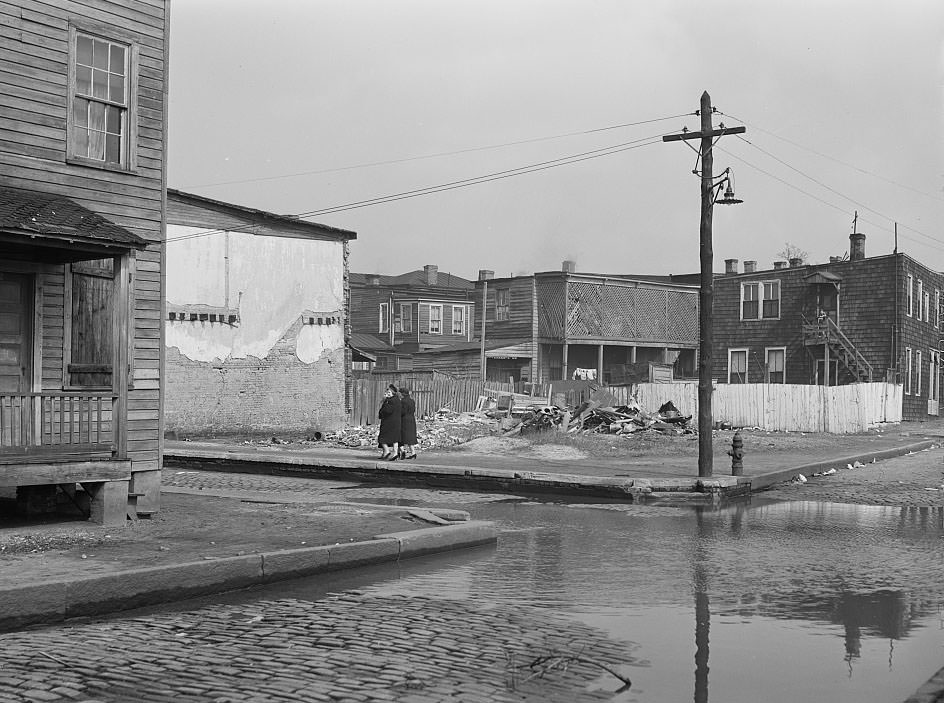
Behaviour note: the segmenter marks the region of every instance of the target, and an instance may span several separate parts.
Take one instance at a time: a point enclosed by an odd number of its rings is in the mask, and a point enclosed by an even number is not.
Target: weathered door
[[[0,393],[25,393],[30,391],[32,335],[32,287],[29,275],[0,272]]]

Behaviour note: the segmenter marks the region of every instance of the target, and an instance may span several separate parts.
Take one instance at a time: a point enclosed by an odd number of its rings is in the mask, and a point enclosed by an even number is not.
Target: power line
[[[204,188],[284,179],[310,175],[315,175],[402,163],[490,150],[575,136],[580,136],[634,126],[638,126],[676,119],[688,116],[693,113],[682,114],[644,120],[554,135],[533,138],[485,146],[473,147],[452,151],[357,164],[339,167],[239,180],[184,186],[188,188]]]
[[[610,155],[658,143],[661,137],[656,135],[597,149],[524,166],[465,179],[435,185],[408,191],[386,195],[301,213],[296,216],[305,218],[362,208],[456,189],[536,172]],[[226,230],[209,230],[168,238],[167,242],[179,241],[218,234]]]
[[[746,125],[750,126],[752,130],[762,132],[791,145],[820,157],[854,170],[862,174],[874,177],[901,188],[943,203],[944,197],[927,192],[899,182],[877,173],[862,168],[818,151],[764,129],[748,123],[738,117],[729,113],[726,115]]]
[[[827,206],[845,214],[851,214],[848,209],[825,200],[780,177],[775,175],[751,162],[719,146],[717,148],[733,158],[763,174]],[[816,180],[811,178],[816,183],[821,185],[837,195],[869,211],[890,222],[896,222],[896,220],[863,205]],[[914,232],[932,242],[934,247],[944,251],[944,241],[934,237],[898,221],[899,226]],[[886,225],[860,218],[860,219],[888,232],[894,231]],[[920,241],[906,235],[900,235],[915,242]],[[792,169],[803,175],[800,170]],[[788,164],[784,164],[791,168]]]

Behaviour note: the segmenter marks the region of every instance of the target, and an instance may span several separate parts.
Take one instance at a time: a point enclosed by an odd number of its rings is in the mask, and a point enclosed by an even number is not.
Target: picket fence
[[[828,387],[811,385],[767,384],[716,384],[711,407],[714,421],[737,427],[756,427],[771,431],[823,432],[839,434],[862,432],[881,423],[900,422],[902,418],[902,386],[883,382]],[[474,410],[481,396],[515,392],[533,396],[535,403],[543,403],[552,397],[574,407],[587,399],[599,387],[591,383],[534,384],[524,388],[520,385],[491,382],[483,383],[480,379],[456,377],[436,372],[409,373],[353,378],[351,423],[359,425],[375,424],[384,390],[389,383],[410,388],[417,405],[417,416],[431,415],[441,408],[462,412]],[[683,415],[697,416],[698,382],[688,381],[601,387],[616,399],[615,405],[627,405],[634,401],[644,410],[653,412],[670,400]]]

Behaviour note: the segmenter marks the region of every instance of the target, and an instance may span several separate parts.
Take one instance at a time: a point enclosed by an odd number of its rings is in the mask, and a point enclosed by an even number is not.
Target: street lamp
[[[722,123],[719,129],[713,129],[711,117],[714,111],[707,90],[701,97],[700,108],[701,128],[700,132],[686,132],[663,136],[663,141],[682,141],[701,139],[700,147],[697,151],[701,164],[700,279],[699,302],[699,370],[698,415],[699,447],[698,477],[710,477],[712,473],[713,457],[712,438],[713,421],[711,404],[713,387],[712,380],[713,313],[712,309],[713,285],[712,218],[714,204],[733,204],[740,201],[734,196],[733,179],[730,169],[726,170],[720,179],[713,178],[713,141],[724,135],[742,133],[746,131],[745,127],[725,128]],[[727,185],[724,195],[719,201],[718,196],[723,185]]]

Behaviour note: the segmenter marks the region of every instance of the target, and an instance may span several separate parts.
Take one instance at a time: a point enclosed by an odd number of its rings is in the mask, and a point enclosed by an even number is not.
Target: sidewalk
[[[431,450],[410,461],[379,461],[373,449],[348,449],[316,444],[251,444],[222,440],[165,442],[165,462],[168,466],[260,472],[289,472],[320,477],[396,484],[415,483],[485,491],[536,492],[629,499],[649,503],[665,500],[711,501],[758,491],[802,473],[807,475],[857,462],[864,463],[918,451],[944,440],[944,429],[935,424],[915,423],[888,433],[837,437],[834,446],[800,455],[796,451],[750,452],[744,457],[743,476],[731,476],[731,458],[722,450],[715,450],[713,477],[698,479],[697,456],[646,456],[635,458],[530,458],[513,455]]]

